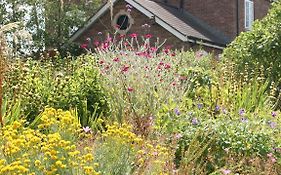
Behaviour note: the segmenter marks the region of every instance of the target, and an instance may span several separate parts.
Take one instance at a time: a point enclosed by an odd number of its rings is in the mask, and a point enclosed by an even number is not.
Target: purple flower
[[[178,108],[176,108],[175,107],[174,112],[176,115],[180,115],[180,112]]]
[[[240,119],[242,123],[247,123],[248,121],[249,120],[245,117],[243,117]]]
[[[220,106],[216,105],[215,110],[217,113],[220,109]]]
[[[90,127],[88,126],[84,127],[83,128],[83,129],[85,133],[91,133],[92,132]]]
[[[242,116],[244,116],[246,112],[245,109],[240,109],[239,111],[239,115]]]
[[[197,105],[198,109],[202,109],[203,108],[203,104],[201,103]]]
[[[133,11],[129,8],[127,10],[127,12],[131,13],[129,12]]]
[[[223,114],[227,114],[228,113],[227,109],[223,108],[225,109],[222,110]]]
[[[152,27],[148,24],[143,24],[142,27],[145,28],[149,28]]]
[[[276,117],[277,115],[278,114],[274,111],[271,112],[272,117]]]
[[[276,128],[277,124],[276,122],[269,121],[268,123],[271,128]]]
[[[225,169],[223,169],[222,172],[224,175],[230,174],[231,172],[231,170]]]
[[[179,133],[175,135],[175,138],[178,139],[182,138],[182,134]]]
[[[197,118],[193,118],[191,122],[193,125],[197,125],[199,122]]]
[[[132,6],[129,4],[127,4],[126,7],[128,9],[132,9]]]

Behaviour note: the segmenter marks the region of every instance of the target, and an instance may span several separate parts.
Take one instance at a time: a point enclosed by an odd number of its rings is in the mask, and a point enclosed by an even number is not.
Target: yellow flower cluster
[[[168,163],[169,165],[169,161],[172,160],[170,156],[169,158],[169,150],[165,147],[162,146],[158,144],[152,144],[147,141],[146,141],[142,148],[138,151],[137,152],[137,159],[138,171],[140,172],[144,172],[149,169],[150,171],[150,173],[157,174],[165,174],[165,168]]]
[[[114,125],[107,125],[107,130],[102,135],[105,142],[109,140],[114,140],[115,146],[116,146],[121,143],[122,144],[131,145],[134,151],[135,149],[136,153],[136,164],[138,168],[139,169],[137,171],[141,174],[146,174],[144,171],[149,170],[148,174],[153,172],[153,174],[165,174],[165,166],[169,163],[168,161],[172,160],[169,155],[169,150],[165,147],[158,144],[152,144],[152,143],[148,141],[143,139],[132,132],[131,133],[132,128],[130,125],[122,124],[124,125],[120,126],[116,123],[112,124]],[[114,145],[110,146],[114,147]],[[108,142],[111,143],[113,142]]]
[[[111,139],[118,140],[123,143],[129,143],[137,145],[135,144],[141,144],[143,141],[143,139],[139,137],[135,134],[131,132],[132,128],[132,126],[125,124],[124,123],[121,127],[116,123],[112,124],[114,125],[107,125],[107,131],[101,135],[106,139]]]
[[[0,132],[0,144],[1,148],[0,153],[0,175],[33,175],[37,174],[52,175],[61,174],[94,175],[98,175],[95,169],[98,165],[94,162],[93,151],[91,148],[86,148],[81,150],[76,147],[75,139],[75,135],[78,136],[81,128],[78,121],[72,116],[70,112],[66,111],[51,109],[46,109],[39,121],[38,126],[41,131],[28,128],[23,126],[24,121],[15,122],[2,128],[2,132]]]
[[[39,129],[44,130],[49,130],[51,129],[55,131],[62,131],[67,133],[71,133],[72,132],[74,134],[81,129],[81,127],[79,123],[78,118],[73,116],[70,111],[56,110],[52,108],[46,108],[42,115],[40,119],[40,123],[38,126]]]

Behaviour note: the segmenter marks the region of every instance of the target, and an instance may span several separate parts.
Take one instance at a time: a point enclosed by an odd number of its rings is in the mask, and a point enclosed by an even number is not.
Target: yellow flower
[[[35,160],[34,164],[35,164],[36,167],[39,167],[41,165],[41,161],[39,160]]]
[[[94,170],[93,167],[89,166],[88,166],[84,166],[83,169],[84,167],[85,174],[90,175],[91,173],[92,175]]]

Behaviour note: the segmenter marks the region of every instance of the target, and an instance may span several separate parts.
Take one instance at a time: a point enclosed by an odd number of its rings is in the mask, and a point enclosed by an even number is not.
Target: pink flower
[[[117,57],[112,60],[115,62],[119,62],[121,60]]]
[[[87,133],[92,133],[91,129],[88,125],[87,127],[83,127],[84,132]]]
[[[129,87],[127,88],[128,92],[133,92],[134,89],[131,87]]]
[[[138,34],[137,33],[133,33],[129,35],[131,36],[129,37],[133,38],[137,38]]]
[[[121,72],[124,73],[128,71],[130,66],[129,65],[125,65],[121,68]]]
[[[275,163],[277,161],[276,158],[272,157],[271,160],[272,163]]]
[[[112,42],[113,41],[112,37],[108,37],[106,41],[107,42]]]
[[[179,133],[175,135],[175,138],[178,139],[182,138],[182,134]]]
[[[110,43],[107,42],[103,43],[102,48],[104,49],[108,49],[109,48],[109,44]]]
[[[171,65],[169,64],[165,64],[164,68],[166,69],[170,69],[171,67]]]
[[[126,35],[122,34],[120,34],[119,37],[119,38],[123,39],[121,38],[125,38]]]
[[[116,29],[120,29],[121,26],[117,24],[115,26]]]
[[[80,48],[85,49],[89,46],[88,45],[84,43],[85,44],[81,44],[80,47]]]
[[[156,47],[152,47],[149,49],[153,52],[156,52],[157,50],[157,48]]]
[[[98,42],[100,41],[95,41],[94,44],[97,48],[98,47],[100,43]]]
[[[187,80],[187,77],[185,76],[180,76],[180,80]]]
[[[145,38],[149,39],[153,37],[152,36],[151,34],[147,34],[146,33]]]
[[[231,173],[231,170],[225,169],[223,169],[222,172],[224,175],[227,175]]]
[[[101,63],[101,65],[105,63],[105,61],[104,60],[100,60],[99,63],[100,65]]]

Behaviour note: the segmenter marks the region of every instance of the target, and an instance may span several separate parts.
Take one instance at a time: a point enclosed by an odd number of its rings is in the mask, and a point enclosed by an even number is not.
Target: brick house
[[[270,6],[270,0],[113,0],[103,4],[99,10],[87,21],[83,27],[79,29],[71,36],[70,41],[81,44],[86,42],[87,37],[95,40],[95,38],[100,38],[101,31],[104,34],[109,33],[113,34],[117,30],[118,33],[128,35],[132,33],[136,33],[144,35],[148,33],[154,37],[158,37],[163,40],[166,39],[165,45],[170,45],[174,48],[180,48],[184,47],[185,49],[202,47],[206,50],[219,52],[241,32],[251,30],[252,23],[254,20],[263,18],[267,13]],[[149,29],[144,26],[150,26]]]

